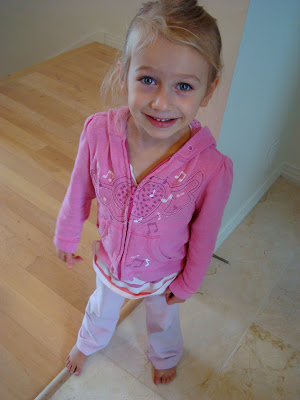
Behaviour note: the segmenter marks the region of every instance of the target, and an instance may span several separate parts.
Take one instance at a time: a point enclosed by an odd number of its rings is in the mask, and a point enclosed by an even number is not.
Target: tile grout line
[[[267,295],[265,296],[253,318],[244,332],[241,336],[236,345],[231,352],[221,368],[220,368],[218,374],[217,372],[215,376],[219,376],[226,367],[239,347],[243,339],[249,330],[251,326],[255,321],[258,315],[261,311],[267,302],[272,292],[277,285],[280,281],[286,271],[294,258],[297,252],[300,248],[300,246],[295,249],[295,250],[289,259],[284,267],[279,277],[274,284]]]

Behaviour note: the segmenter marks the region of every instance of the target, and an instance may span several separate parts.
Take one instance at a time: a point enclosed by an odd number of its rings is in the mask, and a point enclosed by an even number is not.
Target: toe
[[[77,376],[79,376],[81,374],[81,370],[78,366],[74,372],[74,375]]]
[[[73,374],[74,373],[74,369],[77,367],[75,366],[70,362],[71,363],[69,363],[67,368],[70,373]]]
[[[176,369],[171,369],[169,370],[155,370],[153,380],[156,385],[163,384],[165,385],[166,384],[170,383],[175,378],[176,374]]]
[[[73,375],[75,373],[77,366],[76,365],[72,365],[71,372]]]
[[[68,363],[67,367],[66,365],[67,370],[71,373],[72,364],[70,363]]]

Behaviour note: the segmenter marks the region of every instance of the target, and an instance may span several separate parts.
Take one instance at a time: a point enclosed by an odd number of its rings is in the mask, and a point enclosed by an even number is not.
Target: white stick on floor
[[[71,374],[64,368],[50,383],[34,400],[49,400],[54,394],[68,379],[72,374]],[[122,321],[123,319],[131,313],[131,311],[144,299],[140,299],[134,300],[130,300],[126,299],[122,308],[120,312],[120,316],[118,322],[118,326]]]

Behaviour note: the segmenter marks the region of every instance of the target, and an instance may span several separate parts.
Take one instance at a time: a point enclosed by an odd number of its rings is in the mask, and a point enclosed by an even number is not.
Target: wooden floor
[[[75,341],[87,301],[95,286],[94,272],[91,266],[91,242],[99,237],[95,226],[96,212],[94,203],[89,220],[85,225],[82,240],[78,252],[85,260],[69,271],[56,256],[53,241],[56,218],[69,181],[84,121],[90,114],[102,110],[99,95],[99,85],[114,59],[115,50],[95,42],[5,78],[0,81],[0,252],[1,256],[0,307],[1,318],[0,343],[1,360],[0,375],[0,398],[4,400],[32,400],[63,368],[66,354]]]

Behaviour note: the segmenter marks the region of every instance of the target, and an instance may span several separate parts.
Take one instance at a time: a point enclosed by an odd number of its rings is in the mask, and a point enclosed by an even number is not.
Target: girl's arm
[[[203,193],[198,200],[191,224],[191,231],[185,268],[170,285],[170,289],[174,295],[181,299],[187,299],[197,292],[204,278],[211,261],[222,219],[223,213],[231,191],[233,176],[233,167],[232,162],[229,158],[224,156],[224,159],[218,171],[207,185]]]
[[[86,120],[79,144],[79,147],[73,170],[71,177],[70,183],[59,213],[56,226],[54,241],[55,246],[61,252],[73,254],[76,250],[79,243],[84,221],[88,218],[90,211],[92,201],[95,196],[95,192],[90,173],[90,153],[87,136],[89,123],[90,123],[93,117],[90,117]]]

